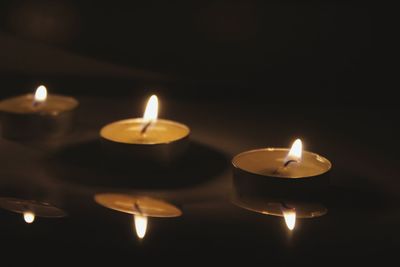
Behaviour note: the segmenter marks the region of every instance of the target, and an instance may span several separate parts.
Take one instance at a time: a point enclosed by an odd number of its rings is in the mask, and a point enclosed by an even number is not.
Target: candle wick
[[[289,160],[284,163],[284,167],[287,167],[290,163],[297,162],[299,161],[293,160]]]
[[[34,100],[32,104],[32,105],[34,108],[38,107],[41,103],[38,101]]]
[[[280,202],[281,206],[285,209],[294,210],[294,208],[289,206],[284,202],[282,202],[284,201]]]
[[[149,122],[145,124],[141,130],[140,134],[143,136],[144,134],[145,136],[145,134],[152,123],[152,121],[149,121]]]
[[[141,216],[143,213],[138,203],[136,202],[138,201],[135,201],[134,206],[138,211]]]
[[[47,101],[39,101],[35,99],[34,99],[32,103],[32,106],[35,108],[39,108],[37,107],[44,106],[46,102]]]
[[[274,174],[278,174],[288,167],[289,164],[292,163],[296,163],[299,161],[295,160],[292,159],[292,160],[285,161],[283,165],[283,166],[280,167],[276,169],[273,173]]]

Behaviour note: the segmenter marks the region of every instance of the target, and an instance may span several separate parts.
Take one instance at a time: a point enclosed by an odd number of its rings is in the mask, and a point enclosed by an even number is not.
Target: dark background
[[[255,1],[116,1],[112,2],[84,1],[8,1],[0,2],[0,30],[2,91],[28,91],[38,83],[46,83],[57,91],[64,91],[78,93],[102,92],[111,86],[115,90],[110,94],[136,93],[145,88],[164,90],[176,96],[214,99],[219,96],[272,102],[293,100],[315,104],[339,104],[361,105],[394,103],[388,89],[377,76],[382,67],[375,62],[378,54],[372,46],[373,5],[367,2],[351,1],[293,1],[289,0]],[[137,68],[168,76],[168,82],[161,76],[141,73]]]
[[[78,119],[70,137],[40,146],[0,139],[0,196],[46,200],[66,210],[70,216],[60,220],[37,219],[33,225],[26,225],[18,215],[0,209],[0,233],[4,258],[53,265],[71,259],[75,263],[80,255],[94,263],[104,263],[105,259],[153,263],[159,260],[187,265],[204,259],[208,266],[215,256],[224,263],[251,262],[256,261],[273,266],[314,265],[384,262],[396,257],[400,241],[399,182],[398,102],[380,74],[385,66],[377,62],[387,51],[377,50],[373,30],[376,26],[375,5],[359,1],[292,1],[288,0],[206,1],[17,1],[1,0],[0,5],[0,98],[31,92],[40,84],[46,84],[51,93],[71,94],[79,99]],[[325,217],[300,221],[291,235],[280,218],[258,214],[237,207],[230,202],[232,187],[231,158],[242,151],[266,146],[287,147],[297,137],[303,138],[307,149],[323,155],[333,162],[332,185],[322,199],[329,212]],[[142,114],[144,101],[153,92],[160,96],[163,117],[186,123],[190,126],[193,144],[187,157],[174,169],[143,168],[132,162],[133,170],[114,173],[114,166],[98,149],[98,130],[105,124],[119,119]],[[146,238],[141,242],[134,237],[130,216],[104,209],[93,202],[93,195],[100,192],[140,193],[166,200],[182,208],[184,216],[174,219],[152,220]],[[14,254],[30,255],[17,258]],[[58,261],[49,260],[55,254]]]

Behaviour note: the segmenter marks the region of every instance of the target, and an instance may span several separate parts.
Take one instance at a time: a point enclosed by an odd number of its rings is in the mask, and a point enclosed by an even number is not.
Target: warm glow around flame
[[[295,227],[296,219],[296,211],[293,209],[286,209],[282,211],[286,225],[287,225],[288,229],[292,231]]]
[[[147,104],[143,118],[146,122],[154,121],[157,119],[158,115],[158,99],[156,95],[152,95],[149,99],[147,103]]]
[[[300,139],[296,139],[291,148],[287,156],[286,161],[290,161],[291,160],[295,161],[300,162],[302,157],[302,142]]]
[[[35,214],[33,212],[29,211],[25,212],[23,214],[24,221],[29,224],[34,222],[35,218]]]
[[[36,91],[34,97],[34,101],[36,102],[40,102],[38,103],[46,101],[47,97],[47,90],[45,86],[42,85],[38,87]]]
[[[148,221],[148,219],[146,216],[138,215],[134,215],[134,222],[136,233],[139,238],[139,239],[143,239],[146,233]]]

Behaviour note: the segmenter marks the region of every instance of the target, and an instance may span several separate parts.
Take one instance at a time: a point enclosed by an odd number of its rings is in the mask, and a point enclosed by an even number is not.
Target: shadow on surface
[[[97,140],[66,147],[55,152],[46,159],[46,168],[55,178],[74,183],[97,186],[140,188],[141,189],[162,189],[186,187],[206,182],[214,178],[225,170],[229,164],[226,156],[220,152],[210,147],[200,143],[192,141],[187,151],[179,161],[166,165],[161,165],[156,163],[146,162],[135,159],[125,160],[127,159],[112,158],[102,149],[100,141]]]

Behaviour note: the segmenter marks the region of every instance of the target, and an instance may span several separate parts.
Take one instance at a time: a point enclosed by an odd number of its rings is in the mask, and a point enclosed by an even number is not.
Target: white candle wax
[[[145,120],[142,118],[136,118],[132,119],[128,119],[115,122],[107,125],[101,129],[100,133],[101,137],[110,141],[127,144],[145,145],[160,144],[166,144],[188,137],[190,130],[186,125],[169,120],[159,119],[151,123],[146,132],[143,135],[141,132],[145,124]]]
[[[303,178],[317,176],[329,171],[331,167],[331,163],[325,158],[317,154],[303,150],[302,160],[299,162],[294,162],[290,164],[285,168],[282,168],[289,151],[289,149],[283,148],[266,148],[264,149],[258,149],[245,152],[238,155],[232,160],[232,164],[237,168],[246,172],[262,176],[266,176],[284,178]]]

